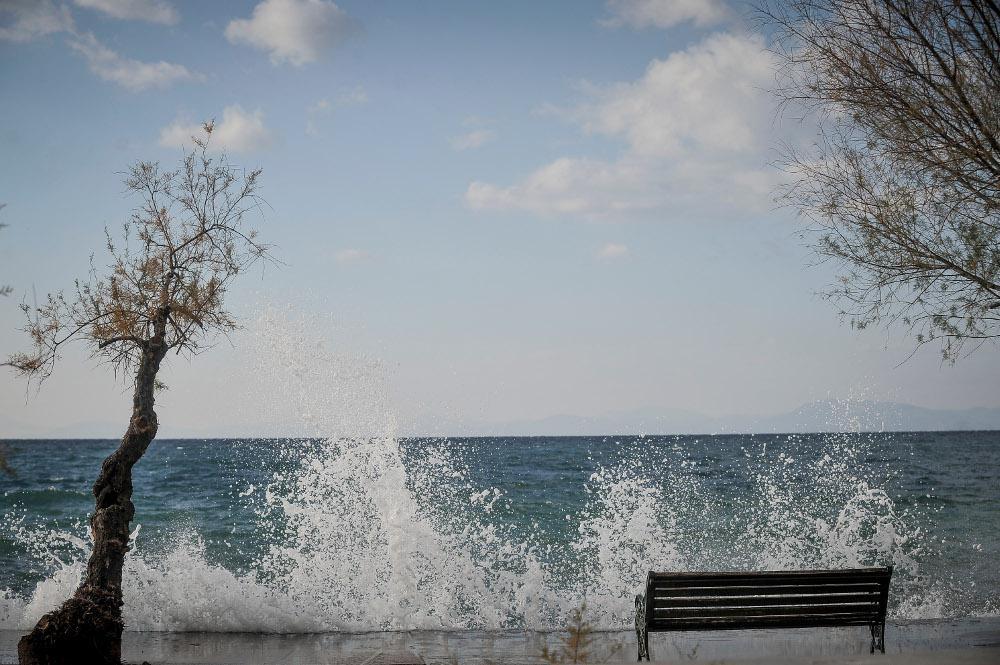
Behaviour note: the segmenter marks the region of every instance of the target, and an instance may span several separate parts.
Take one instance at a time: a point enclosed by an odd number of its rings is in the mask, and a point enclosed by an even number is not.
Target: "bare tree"
[[[77,282],[73,295],[53,294],[41,308],[24,308],[28,321],[25,329],[34,346],[32,352],[13,355],[7,363],[26,377],[42,380],[49,376],[65,345],[76,339],[87,344],[93,355],[109,363],[116,371],[132,378],[134,388],[131,418],[119,446],[103,463],[93,491],[97,504],[90,520],[94,546],[82,582],[71,599],[42,618],[17,647],[21,663],[119,663],[122,631],[122,570],[129,543],[129,524],[133,517],[132,470],[157,434],[158,421],[154,408],[158,372],[168,353],[194,355],[205,349],[219,335],[235,330],[237,324],[222,302],[233,279],[252,264],[268,256],[268,247],[257,241],[255,232],[246,228],[245,216],[260,205],[258,189],[259,170],[242,172],[207,150],[213,126],[209,122],[177,170],[163,170],[157,163],[139,162],[127,172],[126,189],[141,202],[124,226],[124,238],[117,243],[108,232],[107,249],[111,259],[108,272],[101,277],[93,267],[87,280]]]
[[[766,22],[777,29],[776,49],[783,63],[778,92],[783,101],[816,113],[822,134],[813,151],[788,151],[787,165],[794,178],[780,196],[808,219],[819,256],[837,261],[844,271],[829,292],[856,327],[899,321],[909,326],[919,344],[939,339],[944,357],[953,362],[970,340],[973,348],[1000,335],[1000,8],[995,0],[792,0],[761,10]]]

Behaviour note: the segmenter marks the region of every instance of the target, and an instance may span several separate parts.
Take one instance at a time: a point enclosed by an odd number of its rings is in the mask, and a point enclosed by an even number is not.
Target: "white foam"
[[[753,484],[738,506],[713,512],[712,488],[699,481],[693,463],[684,461],[653,482],[640,446],[624,446],[620,461],[595,473],[583,489],[589,498],[577,520],[580,529],[562,558],[518,538],[489,518],[507,499],[498,488],[472,488],[461,461],[444,444],[407,459],[397,438],[383,370],[375,360],[334,350],[313,338],[316,323],[266,309],[254,326],[261,393],[280,397],[275,417],[294,418],[325,440],[290,444],[282,453],[289,464],[264,487],[250,487],[237,494],[255,508],[261,537],[271,545],[247,573],[236,573],[211,562],[197,534],[183,533],[165,554],[146,552],[137,528],[135,550],[128,558],[124,577],[125,621],[129,630],[295,632],[366,630],[545,628],[561,626],[567,614],[586,598],[592,621],[600,628],[619,629],[631,625],[634,598],[649,569],[674,570],[720,567],[759,569],[854,566],[893,562],[902,598],[894,612],[907,618],[941,616],[947,609],[937,598],[943,592],[922,581],[917,560],[922,535],[909,527],[884,490],[856,473],[867,444],[863,436],[831,435],[824,451],[797,450],[793,439],[785,452],[754,450],[745,453]],[[7,593],[0,597],[0,628],[27,628],[74,591],[89,546],[68,534],[38,534],[19,526],[14,537],[54,570],[26,599]],[[723,544],[709,541],[700,525],[713,513],[733,537]]]

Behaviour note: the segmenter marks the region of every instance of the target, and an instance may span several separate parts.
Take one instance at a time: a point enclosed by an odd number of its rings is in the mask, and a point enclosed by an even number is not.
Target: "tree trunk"
[[[132,470],[156,435],[158,424],[154,408],[154,387],[157,372],[166,351],[161,332],[144,344],[142,358],[137,372],[131,420],[118,448],[104,461],[93,491],[96,501],[95,510],[90,520],[93,538],[93,549],[84,578],[74,595],[60,607],[42,617],[31,632],[18,642],[18,654],[20,665],[68,665],[72,664],[117,665],[121,662],[121,639],[124,625],[122,619],[122,573],[134,510],[132,500]]]

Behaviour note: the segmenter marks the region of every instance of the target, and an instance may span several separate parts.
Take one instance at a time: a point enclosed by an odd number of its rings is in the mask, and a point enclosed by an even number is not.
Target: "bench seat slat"
[[[696,620],[656,621],[649,624],[650,631],[714,630],[724,630],[782,628],[829,627],[844,626],[868,626],[872,624],[871,615],[851,615],[829,616],[802,616],[741,618],[700,618]]]
[[[876,593],[805,594],[755,595],[736,595],[731,593],[726,595],[698,596],[654,596],[652,605],[655,610],[685,607],[741,605],[759,606],[766,605],[834,604],[839,603],[866,603],[877,604],[881,597]]]
[[[755,577],[751,575],[727,578],[710,577],[696,578],[681,578],[677,579],[661,578],[651,580],[651,584],[656,588],[685,588],[699,586],[705,587],[742,585],[749,586],[806,585],[877,584],[882,578],[872,575],[827,577],[829,576],[807,577],[795,577],[775,576]]]
[[[653,585],[650,590],[654,596],[701,596],[724,595],[766,595],[799,594],[854,593],[860,592],[869,593],[879,593],[881,586],[875,582],[860,582],[851,584],[772,584],[764,586],[760,585],[693,585],[682,587]]]
[[[800,579],[813,577],[818,578],[835,578],[869,576],[880,578],[886,576],[886,568],[859,568],[857,569],[814,570],[762,571],[694,572],[659,572],[653,571],[649,573],[649,579],[656,581],[663,579],[730,579],[750,577],[755,579],[782,578]]]
[[[865,604],[793,605],[758,607],[737,606],[723,607],[713,607],[654,609],[653,621],[664,619],[671,620],[675,618],[686,619],[714,616],[740,617],[792,615],[864,614],[871,617],[878,616],[878,607],[865,602]]]

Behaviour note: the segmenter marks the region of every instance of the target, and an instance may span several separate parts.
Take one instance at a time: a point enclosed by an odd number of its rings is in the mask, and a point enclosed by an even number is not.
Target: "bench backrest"
[[[666,573],[649,572],[646,593],[646,623],[648,631],[707,630],[858,625],[874,626],[884,623],[892,567],[840,570],[741,572]]]

